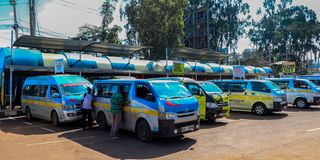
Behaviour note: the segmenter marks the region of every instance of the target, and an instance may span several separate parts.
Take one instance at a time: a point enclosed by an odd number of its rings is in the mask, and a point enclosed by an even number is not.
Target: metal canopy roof
[[[78,51],[89,52],[100,53],[105,55],[114,56],[130,56],[135,53],[143,49],[151,48],[152,47],[140,46],[133,46],[116,44],[112,44],[104,42],[85,41],[75,40],[64,39],[52,38],[45,37],[29,36],[22,36],[16,40],[14,44],[14,46],[21,47],[26,47],[40,49],[49,49],[53,50],[70,51]]]
[[[187,48],[173,48],[175,49],[171,49],[171,55],[169,56],[173,57],[180,58],[188,60],[192,60],[207,61],[221,61],[229,57],[229,55],[223,54],[222,54],[218,52],[213,53],[208,51],[208,50],[199,49]]]

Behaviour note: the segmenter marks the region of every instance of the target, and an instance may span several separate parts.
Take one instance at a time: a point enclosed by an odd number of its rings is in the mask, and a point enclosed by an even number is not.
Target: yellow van
[[[220,80],[213,82],[219,86],[224,92],[230,92],[229,99],[229,104],[232,110],[248,111],[253,112],[259,115],[263,115],[271,111],[275,112],[276,111],[282,111],[287,105],[286,95],[284,91],[279,87],[271,81],[263,80]]]

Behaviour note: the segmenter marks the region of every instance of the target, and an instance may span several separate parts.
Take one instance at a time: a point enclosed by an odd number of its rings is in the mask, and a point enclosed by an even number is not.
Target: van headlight
[[[320,97],[320,93],[315,92],[314,94],[313,92],[313,96],[316,97]]]
[[[197,109],[196,114],[198,116],[200,116],[200,109]]]
[[[75,106],[74,108],[74,105],[71,105],[69,106],[63,105],[62,108],[64,110],[74,110]]]
[[[158,108],[160,113],[164,113],[165,111],[164,105],[160,104],[158,104]]]
[[[282,98],[280,97],[274,97],[273,100],[275,102],[282,102]]]
[[[219,95],[214,95],[216,96],[213,96],[214,101],[217,103],[221,101],[222,99],[223,98]]]
[[[160,113],[159,115],[159,119],[168,120],[170,120],[175,119],[175,115],[177,114],[174,113]]]

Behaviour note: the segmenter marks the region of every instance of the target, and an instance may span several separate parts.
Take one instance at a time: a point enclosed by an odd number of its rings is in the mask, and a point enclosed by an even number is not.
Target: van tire
[[[305,98],[297,98],[295,101],[294,105],[298,108],[300,109],[304,109],[309,107],[309,105]]]
[[[25,112],[25,113],[27,120],[32,120],[33,119],[31,111],[29,107],[26,107]]]
[[[101,130],[105,130],[109,128],[109,127],[107,123],[107,119],[104,113],[103,112],[99,112],[97,118],[97,122],[99,126],[99,127]]]
[[[53,125],[55,126],[59,126],[60,124],[58,115],[56,111],[52,111],[51,116],[51,120]]]
[[[138,121],[136,127],[136,133],[139,139],[144,142],[151,142],[153,138],[152,132],[149,125],[147,121],[143,119],[142,119]]]
[[[268,113],[268,111],[265,105],[266,104],[260,103],[256,103],[253,107],[253,112],[258,115],[264,115]]]

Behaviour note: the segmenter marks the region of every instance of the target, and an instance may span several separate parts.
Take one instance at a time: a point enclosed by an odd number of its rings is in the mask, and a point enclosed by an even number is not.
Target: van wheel
[[[136,127],[136,132],[139,139],[144,142],[151,142],[153,138],[151,130],[149,125],[147,121],[145,120],[141,120],[139,121],[138,122],[138,123]]]
[[[107,120],[105,114],[101,112],[98,114],[97,121],[98,124],[100,129],[105,130],[108,128]]]
[[[296,107],[302,109],[308,108],[309,106],[307,102],[304,98],[298,98],[297,100],[296,98],[295,105]]]
[[[59,123],[59,118],[56,111],[53,111],[51,115],[51,119],[54,126],[59,126],[60,122]]]
[[[258,115],[263,115],[267,113],[268,112],[266,106],[262,103],[258,103],[254,105],[253,109],[254,113],[256,113]]]
[[[32,120],[33,119],[31,111],[29,107],[28,106],[25,110],[25,113],[27,120]]]

